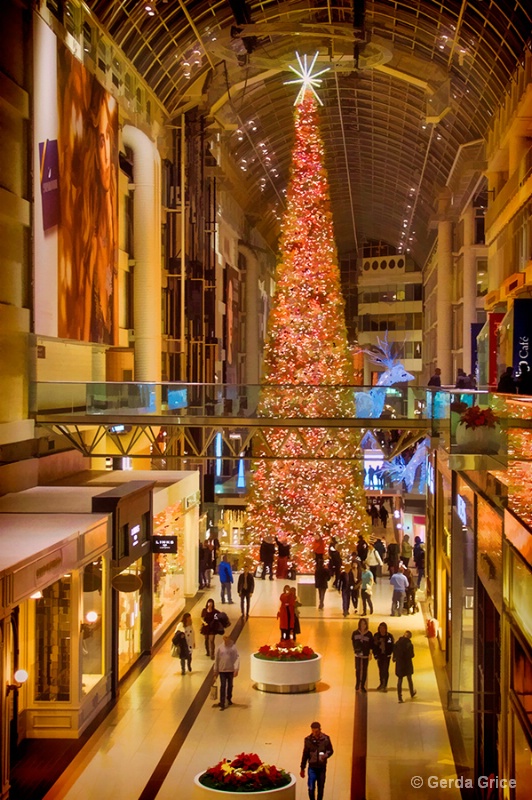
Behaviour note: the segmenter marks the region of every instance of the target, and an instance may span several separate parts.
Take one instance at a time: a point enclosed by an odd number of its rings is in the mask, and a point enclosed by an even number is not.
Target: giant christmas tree
[[[353,418],[355,414],[353,390],[353,368],[347,342],[343,302],[330,206],[328,182],[324,167],[324,150],[318,127],[317,106],[312,91],[303,92],[295,113],[295,141],[285,216],[283,220],[275,292],[269,317],[259,412],[262,417],[315,420],[301,426],[278,428],[264,426],[262,442],[255,443],[253,473],[246,529],[255,545],[267,535],[288,539],[298,571],[311,572],[315,568],[311,544],[316,533],[322,533],[328,546],[331,534],[336,536],[344,555],[353,551],[357,533],[369,534],[360,462],[354,456],[359,452],[360,436],[356,430],[338,426],[320,427],[316,420]]]

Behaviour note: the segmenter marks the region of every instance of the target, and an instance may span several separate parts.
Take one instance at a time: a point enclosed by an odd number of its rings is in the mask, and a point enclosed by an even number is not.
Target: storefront
[[[93,510],[113,514],[113,542],[111,564],[111,609],[112,617],[111,634],[112,690],[114,697],[118,692],[118,685],[141,655],[151,651],[152,641],[152,613],[153,605],[151,551],[151,540],[153,513],[152,508],[153,482],[136,480],[119,485],[99,494],[93,498]]]
[[[77,738],[111,698],[111,686],[109,648],[109,631],[110,601],[107,589],[111,548],[111,523],[107,514],[15,514],[0,514],[0,635],[3,657],[0,663],[0,684],[9,688],[1,697],[1,726],[2,790],[6,791],[9,781],[10,757],[18,742],[25,738]],[[19,670],[24,670],[28,679],[22,682]]]
[[[199,513],[201,499],[199,485],[199,473],[195,471],[137,470],[133,471],[87,471],[70,477],[61,482],[62,486],[68,483],[96,489],[101,493],[107,487],[127,485],[134,481],[146,481],[152,484],[152,529],[151,542],[153,579],[152,617],[153,642],[157,641],[175,620],[184,607],[186,597],[193,597],[197,590],[198,568]],[[123,640],[132,656],[138,646],[139,600],[136,591],[121,593],[121,608],[120,617],[124,622]],[[128,573],[141,579],[141,565],[132,565]],[[132,577],[129,581],[132,587],[136,580]]]

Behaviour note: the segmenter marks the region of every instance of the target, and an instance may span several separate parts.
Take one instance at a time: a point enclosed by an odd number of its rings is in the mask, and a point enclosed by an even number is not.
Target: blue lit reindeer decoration
[[[392,345],[388,342],[387,333],[383,339],[377,338],[377,346],[371,349],[365,347],[362,351],[372,363],[385,368],[380,374],[376,386],[365,392],[355,392],[356,412],[356,418],[368,418],[375,419],[380,418],[384,410],[386,398],[386,388],[399,383],[403,383],[414,380],[414,376],[406,370],[404,366],[392,352]]]

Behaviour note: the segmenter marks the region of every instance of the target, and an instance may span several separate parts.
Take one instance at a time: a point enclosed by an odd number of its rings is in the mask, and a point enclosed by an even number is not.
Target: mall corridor
[[[322,678],[315,693],[295,695],[267,694],[254,689],[250,676],[249,655],[266,643],[273,644],[280,639],[276,613],[283,581],[258,580],[249,621],[242,625],[239,603],[227,607],[241,657],[241,671],[235,681],[234,705],[221,713],[210,696],[212,662],[206,657],[199,629],[201,609],[210,595],[219,601],[218,585],[201,595],[191,610],[197,638],[192,673],[182,676],[179,661],[171,658],[169,637],[132,685],[122,693],[117,704],[46,796],[45,800],[169,800],[192,797],[193,776],[226,757],[231,758],[243,751],[256,751],[262,758],[298,775],[303,741],[313,720],[320,720],[323,730],[330,735],[335,751],[328,768],[325,797],[336,800],[365,797],[370,800],[427,796],[411,785],[412,778],[456,778],[456,774],[422,613],[400,619],[390,617],[391,588],[385,576],[374,588],[375,614],[369,619],[372,632],[383,619],[396,637],[410,627],[415,650],[414,681],[418,697],[398,705],[393,675],[387,693],[377,692],[378,679],[375,661],[370,663],[367,695],[354,692],[354,668],[351,637],[358,616],[343,617],[339,593],[328,589],[323,610],[301,607],[301,640],[323,655]],[[306,781],[298,777],[296,797],[300,800],[307,797]],[[446,789],[445,798],[459,798],[458,789]],[[367,713],[367,750],[365,754],[363,724]],[[361,785],[364,768],[367,772],[365,796]]]

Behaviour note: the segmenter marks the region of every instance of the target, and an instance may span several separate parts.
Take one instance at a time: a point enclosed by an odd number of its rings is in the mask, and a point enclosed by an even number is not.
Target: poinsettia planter
[[[314,691],[317,683],[321,677],[321,666],[322,656],[317,653],[315,658],[307,660],[276,660],[259,658],[254,652],[251,656],[251,678],[255,683],[257,689],[267,692],[282,693],[301,693]]]
[[[224,800],[244,798],[273,798],[273,800],[295,800],[296,794],[296,776],[290,772],[291,782],[283,787],[253,792],[236,792],[210,788],[203,785],[199,782],[199,778],[205,773],[200,773],[194,777],[194,791],[192,796],[192,800],[213,800],[217,795],[220,800]]]
[[[468,427],[464,424],[458,424],[456,431],[456,452],[465,453],[498,454],[501,444],[501,430],[498,424],[494,427],[484,426],[474,427]]]

